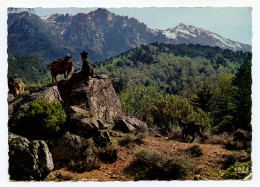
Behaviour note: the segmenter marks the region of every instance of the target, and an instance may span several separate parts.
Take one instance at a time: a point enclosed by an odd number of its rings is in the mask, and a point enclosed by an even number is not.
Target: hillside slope
[[[9,55],[8,58],[8,75],[10,75],[19,78],[24,82],[27,83],[31,82],[37,83],[46,78],[48,70],[47,71],[47,67],[48,63],[39,58],[28,56],[15,56]]]
[[[135,157],[134,155],[139,151],[143,149],[148,149],[152,151],[155,151],[163,155],[172,156],[185,154],[186,150],[195,145],[199,145],[203,152],[203,156],[195,157],[191,158],[191,161],[194,165],[193,171],[183,179],[186,180],[219,180],[224,179],[220,172],[225,162],[224,158],[228,155],[236,154],[235,151],[226,150],[222,145],[202,144],[196,144],[182,143],[177,141],[167,140],[164,138],[158,138],[150,137],[145,139],[141,145],[132,145],[132,147],[122,146],[118,146],[119,156],[118,160],[114,164],[103,163],[99,170],[86,171],[82,172],[76,172],[69,169],[69,167],[65,167],[52,172],[48,175],[45,181],[104,181],[125,181],[150,180],[146,178],[143,178],[139,175],[144,171],[141,164],[134,168],[130,166]],[[158,173],[154,174],[159,176],[159,171],[153,171]],[[121,141],[117,137],[118,141]],[[112,140],[116,141],[116,139]],[[186,163],[182,163],[185,165]]]
[[[148,85],[152,82],[156,82],[160,87],[170,93],[179,94],[183,94],[185,95],[198,90],[202,82],[208,79],[212,79],[225,72],[234,74],[244,61],[251,61],[251,53],[234,52],[227,49],[224,50],[217,47],[213,47],[189,44],[190,45],[180,44],[178,45],[153,43],[149,45],[144,45],[138,48],[132,49],[113,58],[95,64],[96,69],[95,70],[96,73],[104,73],[110,76],[110,78],[114,79],[116,90],[120,91],[123,87],[127,87],[134,84],[137,85],[139,84]]]

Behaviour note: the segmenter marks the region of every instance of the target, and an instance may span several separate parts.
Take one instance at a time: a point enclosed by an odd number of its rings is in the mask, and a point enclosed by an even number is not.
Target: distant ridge
[[[154,30],[149,28],[143,23],[134,18],[129,18],[126,16],[119,16],[105,9],[100,8],[87,14],[83,13],[79,13],[75,15],[65,14],[56,14],[40,17],[33,13],[34,9],[9,8],[8,21],[8,54],[16,56],[36,56],[45,60],[50,61],[59,58],[68,53],[72,55],[75,62],[81,63],[79,52],[88,50],[90,61],[98,61],[107,59],[118,55],[132,48],[156,42],[160,43],[177,44],[186,43],[197,44],[230,49],[234,51],[251,51],[251,46],[230,40],[212,32],[189,25],[181,24],[173,28],[165,30]]]
[[[251,51],[251,46],[249,45],[227,39],[223,37],[218,34],[211,32],[201,28],[195,27],[190,25],[186,25],[182,23],[181,23],[176,26],[177,27],[167,29],[165,30],[161,30],[162,33],[166,35],[167,38],[174,39],[177,44],[185,43],[188,44],[188,43],[206,45],[213,46],[217,46],[221,48],[225,48],[230,49],[234,51],[241,51],[239,50],[246,51]]]

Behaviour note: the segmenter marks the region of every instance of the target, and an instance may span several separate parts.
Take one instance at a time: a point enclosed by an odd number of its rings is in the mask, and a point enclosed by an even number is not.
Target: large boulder
[[[47,98],[49,102],[51,102],[55,100],[60,100],[58,101],[63,102],[57,86],[52,84],[49,85],[45,87],[41,87],[43,88],[37,92],[35,92],[31,94],[30,93],[31,100],[39,99],[43,98]]]
[[[79,74],[75,74],[75,76],[73,76],[68,80],[63,80],[58,82],[58,88],[60,92],[62,99],[64,102],[64,106],[68,107],[69,106],[75,106],[84,110],[91,112],[95,118],[100,119],[104,122],[107,123],[113,122],[116,119],[122,118],[123,114],[121,104],[119,99],[117,96],[112,84],[110,80],[107,76],[103,75],[93,77],[91,80],[84,79],[80,76],[76,76]]]
[[[56,140],[52,140],[49,144],[49,147],[53,157],[54,163],[56,162],[63,161],[68,161],[76,159],[80,157],[87,147],[88,145],[87,139],[71,133],[70,132],[66,132],[64,135]]]
[[[43,180],[50,172],[54,167],[52,156],[45,141],[41,140],[30,141],[26,138],[9,132],[9,169],[10,179],[19,181],[24,180]]]
[[[148,131],[148,127],[146,123],[140,120],[135,117],[131,116],[127,117],[125,117],[117,121],[116,122],[114,128],[113,126],[113,130],[115,130],[127,133],[132,132],[137,132],[135,131],[142,132],[146,132]]]
[[[101,120],[93,117],[94,115],[92,114],[88,111],[75,106],[68,106],[70,107],[66,107],[66,110],[68,119],[68,123],[67,127],[69,131],[73,133],[84,137],[88,137],[92,136],[99,130],[101,130],[105,128],[105,126]]]
[[[109,131],[103,130],[99,130],[101,131],[98,131],[95,135],[93,139],[96,144],[100,145],[104,145],[111,144],[112,142],[112,141],[108,132]]]

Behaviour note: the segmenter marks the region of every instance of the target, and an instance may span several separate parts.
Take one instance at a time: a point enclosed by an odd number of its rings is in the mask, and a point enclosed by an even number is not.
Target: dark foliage
[[[99,160],[96,157],[92,156],[90,158],[89,156],[86,160],[75,163],[71,163],[68,167],[69,170],[76,172],[82,173],[86,171],[91,171],[95,169],[100,169],[101,165]]]
[[[134,84],[136,85],[141,84],[146,86],[150,84],[154,81],[163,89],[167,92],[186,96],[190,95],[195,91],[199,90],[207,79],[210,80],[218,76],[224,72],[234,74],[242,63],[244,60],[251,61],[251,53],[234,52],[230,50],[224,50],[217,47],[213,47],[189,44],[190,45],[182,44],[177,45],[153,43],[149,45],[143,45],[140,47],[129,50],[116,57],[100,62],[95,63],[95,72],[108,74],[111,78],[116,79],[115,84],[117,91],[121,91],[124,84],[127,87]],[[205,102],[205,99],[210,98],[210,94],[201,96],[202,101]]]
[[[251,89],[252,83],[251,65],[250,61],[248,62],[244,62],[241,66],[236,74],[235,78],[233,80],[232,84],[237,88],[235,93],[234,94],[235,101],[235,105],[233,123],[235,124],[236,128],[236,129],[240,128],[250,132],[252,131],[251,126],[251,122],[252,108],[251,110],[252,104],[252,100],[251,96],[252,92],[252,87]]]
[[[202,155],[203,155],[203,151],[201,147],[199,145],[195,145],[191,147],[186,150],[186,152],[190,154],[190,155],[194,157],[198,157]]]
[[[50,102],[46,99],[39,99],[31,102],[24,110],[25,114],[24,115],[19,121],[19,125],[16,130],[26,137],[28,137],[34,139],[40,139],[38,138],[47,139],[57,136],[63,125],[66,121],[66,114],[60,102],[58,101],[54,101]]]
[[[222,160],[222,169],[226,169],[231,165],[235,164],[236,160],[236,158],[232,155],[223,155],[222,158],[223,162]]]
[[[98,152],[98,156],[100,160],[106,163],[110,163],[111,164],[117,161],[118,157],[119,157],[118,153],[118,149],[116,149],[112,147],[107,147],[109,148],[106,148]]]

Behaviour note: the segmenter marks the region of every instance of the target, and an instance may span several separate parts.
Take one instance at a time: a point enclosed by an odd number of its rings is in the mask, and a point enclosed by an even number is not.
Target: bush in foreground
[[[85,160],[75,163],[73,160],[68,167],[68,169],[72,171],[81,173],[87,171],[91,171],[95,169],[100,169],[101,165],[99,160],[94,156],[93,155],[88,157]]]
[[[194,157],[198,157],[202,155],[203,155],[203,151],[201,147],[198,145],[193,145],[193,146],[187,149],[186,152],[192,156]]]
[[[31,138],[37,138],[47,136],[51,136],[57,134],[60,130],[62,125],[65,123],[66,119],[66,114],[62,107],[61,103],[60,102],[56,100],[51,102],[49,102],[47,98],[43,98],[45,99],[40,99],[32,101],[24,110],[25,114],[21,121],[22,125],[21,125],[25,134],[29,136],[34,136]]]
[[[206,141],[206,143],[213,144],[218,144],[225,145],[230,142],[231,142],[231,135],[229,133],[225,132],[224,133],[216,135],[212,134],[208,134],[208,136],[206,133],[207,138],[208,137]]]
[[[185,155],[183,155],[172,157],[167,157],[155,151],[153,151],[146,149],[142,149],[134,155],[134,159],[132,163],[131,164],[130,168],[139,168],[138,171],[134,171],[132,174],[138,177],[137,181],[138,180],[168,180],[185,179],[186,176],[191,172],[192,172],[193,165],[191,161],[189,156]]]
[[[119,142],[120,147],[121,146],[125,146],[129,148],[131,148],[135,146],[137,144],[139,145],[144,143],[144,139],[146,138],[147,134],[145,133],[138,133],[136,136],[132,134],[128,134],[122,138]]]
[[[175,128],[174,130],[173,128],[168,136],[168,139],[171,140],[182,141],[182,130],[179,128]]]
[[[107,163],[111,164],[117,161],[118,157],[118,150],[115,145],[108,145],[105,147],[97,146],[94,142],[92,138],[87,141],[88,147],[82,155],[82,157],[78,160],[76,162],[72,160],[68,167],[69,170],[76,172],[83,173],[81,172],[91,171],[97,169],[97,170],[101,168],[102,163]]]

